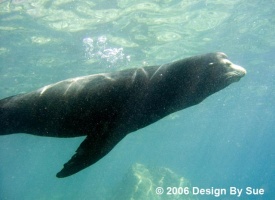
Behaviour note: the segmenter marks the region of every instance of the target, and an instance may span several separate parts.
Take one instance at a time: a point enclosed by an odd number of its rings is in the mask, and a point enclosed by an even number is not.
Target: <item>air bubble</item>
[[[100,64],[106,65],[106,63],[108,67],[114,67],[112,66],[127,64],[127,62],[130,62],[130,55],[126,55],[124,54],[124,50],[122,47],[118,48],[114,47],[114,48],[108,46],[107,40],[107,36],[99,36],[98,38],[94,39],[93,39],[89,37],[83,39],[83,45],[85,48],[85,56],[88,60],[92,58],[98,60]]]

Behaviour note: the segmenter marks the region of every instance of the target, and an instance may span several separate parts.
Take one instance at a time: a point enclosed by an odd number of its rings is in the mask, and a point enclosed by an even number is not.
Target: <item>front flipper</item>
[[[68,162],[64,164],[64,166],[62,170],[55,175],[59,178],[63,178],[74,174],[88,167],[96,162],[106,155],[116,144],[116,142],[111,144],[104,139],[102,137],[100,141],[99,141],[94,138],[88,136],[81,144],[76,151],[76,152]]]

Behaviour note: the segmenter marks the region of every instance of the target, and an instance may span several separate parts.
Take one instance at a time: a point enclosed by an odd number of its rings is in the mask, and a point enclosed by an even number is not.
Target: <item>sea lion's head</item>
[[[170,69],[174,66],[174,71],[172,74],[170,70],[171,77],[173,77],[173,85],[178,87],[180,89],[178,90],[173,89],[181,96],[180,101],[185,102],[196,104],[200,102],[209,96],[223,89],[231,84],[240,80],[246,74],[246,70],[240,66],[234,64],[228,60],[227,56],[223,53],[217,52],[219,53],[210,53],[192,57],[175,62],[170,65]]]
[[[232,63],[228,58],[226,54],[218,52],[219,53],[211,53],[203,55],[202,55],[200,60],[202,63],[201,67],[199,75],[200,74],[201,75],[200,80],[200,90],[207,95],[212,94],[226,87],[232,83],[239,81],[246,74],[246,70],[242,67]]]
[[[224,83],[229,85],[230,84],[238,81],[246,74],[246,70],[242,67],[232,63],[233,62],[229,61],[227,56],[225,55],[227,54],[222,53],[218,52],[220,53],[212,53],[214,54],[209,56],[212,57],[211,60],[209,60],[208,66],[210,70],[210,72],[213,72],[213,74],[224,80]]]

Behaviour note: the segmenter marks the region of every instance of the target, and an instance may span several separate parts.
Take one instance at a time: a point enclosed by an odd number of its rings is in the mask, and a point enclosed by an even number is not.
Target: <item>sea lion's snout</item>
[[[229,60],[228,59],[227,55],[225,53],[221,52],[217,52],[216,55],[216,56],[221,63],[229,68],[228,71],[234,71],[241,77],[242,77],[246,74],[246,70],[242,67],[233,63]]]
[[[231,83],[239,81],[240,79],[246,75],[246,70],[242,67],[233,63],[227,59],[222,59],[221,61],[226,70],[225,76],[227,81],[231,82]]]
[[[231,68],[237,72],[238,72],[238,75],[242,77],[245,76],[246,72],[246,70],[242,67],[238,65],[231,63]]]
[[[246,72],[246,70],[242,67],[233,63],[227,59],[223,59],[222,61],[223,63],[227,68],[227,70],[228,72],[240,77],[240,78],[244,76],[245,76]]]

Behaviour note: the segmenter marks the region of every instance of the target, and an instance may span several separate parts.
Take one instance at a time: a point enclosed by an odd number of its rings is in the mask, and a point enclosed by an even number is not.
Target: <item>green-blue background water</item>
[[[110,199],[118,187],[127,190],[127,185],[120,184],[123,178],[133,164],[138,163],[155,166],[166,167],[189,180],[192,185],[204,188],[228,188],[232,186],[244,189],[247,187],[264,188],[264,195],[242,195],[242,199],[275,199],[275,153],[274,149],[275,137],[275,0],[245,0],[153,0],[149,1],[137,0],[118,0],[110,1],[104,0],[82,1],[60,0],[0,0],[0,98],[34,90],[48,84],[68,78],[102,72],[109,72],[126,68],[165,63],[190,56],[210,52],[221,51],[226,53],[231,61],[246,68],[248,73],[242,80],[211,96],[198,105],[176,113],[154,124],[130,134],[125,138],[105,157],[94,165],[73,176],[60,180],[54,176],[73,154],[84,138],[65,139],[41,137],[23,134],[0,136],[0,199]],[[197,199],[212,199],[217,197],[209,195],[198,195]],[[228,194],[217,199],[238,199]]]

